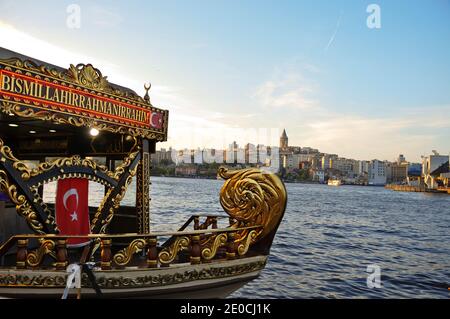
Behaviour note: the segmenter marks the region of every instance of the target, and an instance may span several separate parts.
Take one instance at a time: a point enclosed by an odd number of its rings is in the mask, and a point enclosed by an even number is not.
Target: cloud
[[[139,94],[143,95],[144,92],[143,83],[146,82],[145,75],[138,75],[132,79],[125,73],[126,66],[120,66],[104,60],[78,52],[70,51],[46,41],[44,41],[17,29],[15,27],[0,21],[0,46],[13,51],[56,65],[67,68],[70,64],[85,63],[91,63],[102,71],[103,75],[107,76],[109,81],[134,90]],[[158,107],[167,108],[171,111],[176,111],[170,114],[169,129],[170,140],[178,145],[182,145],[186,141],[192,140],[191,136],[187,135],[189,131],[198,128],[219,128],[224,125],[213,118],[215,116],[207,117],[212,114],[206,112],[194,102],[187,98],[183,93],[182,89],[163,85],[153,85],[149,93],[152,104]],[[218,136],[218,141],[222,142],[222,136]]]
[[[110,28],[117,26],[123,22],[123,18],[117,9],[109,8],[104,6],[94,5],[89,8],[88,18],[93,24],[101,27]]]
[[[276,125],[287,130],[291,145],[306,146],[317,148],[322,152],[339,154],[340,156],[358,159],[371,159],[376,158],[392,160],[401,152],[413,160],[419,160],[421,154],[426,154],[433,149],[438,149],[443,153],[449,152],[448,139],[444,136],[450,132],[450,118],[438,115],[450,113],[450,106],[433,107],[425,106],[400,112],[400,108],[393,107],[391,112],[382,116],[377,116],[362,114],[368,108],[359,108],[352,111],[340,111],[336,104],[332,107],[323,104],[320,100],[321,93],[314,75],[321,74],[321,70],[313,65],[305,63],[298,64],[276,69],[273,77],[258,87],[254,96],[264,110],[266,117],[265,125]]]
[[[412,161],[418,161],[421,154],[425,154],[438,147],[443,154],[449,152],[448,145],[439,142],[439,136],[445,133],[445,129],[450,128],[450,119],[446,119],[435,116],[430,116],[428,111],[422,114],[407,115],[402,117],[380,118],[374,118],[352,115],[339,115],[335,114],[312,121],[304,126],[301,135],[302,144],[314,146],[327,153],[336,153],[344,157],[352,157],[358,159],[372,159],[376,157],[380,159],[393,160],[397,154],[403,153]],[[430,123],[438,123],[437,127]],[[424,116],[428,118],[424,122]]]
[[[316,86],[314,82],[305,80],[299,73],[282,73],[278,75],[274,79],[266,81],[257,88],[253,97],[257,99],[261,105],[266,107],[279,108],[306,109],[312,108],[318,106],[318,101],[312,97],[316,91]],[[283,71],[278,71],[279,73]]]

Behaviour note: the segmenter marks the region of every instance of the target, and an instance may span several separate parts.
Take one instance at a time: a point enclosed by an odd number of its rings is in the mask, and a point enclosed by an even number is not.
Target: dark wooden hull
[[[212,298],[224,298],[243,286],[250,281],[258,277],[266,262],[267,256],[258,256],[227,261],[225,260],[206,264],[196,265],[184,264],[173,267],[150,269],[129,268],[122,270],[103,271],[99,270],[94,272],[104,298]],[[64,290],[64,281],[66,273],[59,271],[0,269],[0,296],[7,298],[61,298]],[[84,286],[81,293],[81,298],[98,298],[94,289],[90,288],[85,277],[83,281]],[[74,298],[76,294],[76,289],[70,289],[69,298]]]

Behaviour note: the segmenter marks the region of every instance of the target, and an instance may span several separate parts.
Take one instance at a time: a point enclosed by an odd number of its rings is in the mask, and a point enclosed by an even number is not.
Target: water
[[[434,194],[395,192],[379,187],[346,186],[332,187],[325,185],[287,184],[288,203],[285,215],[275,238],[268,263],[259,278],[251,282],[230,296],[240,298],[450,298],[450,274],[450,196]],[[223,182],[218,180],[170,178],[152,177],[151,201],[152,230],[177,230],[192,214],[225,214],[219,204],[218,195]],[[381,288],[367,288],[367,265],[378,265],[381,271]],[[132,205],[134,195],[130,193],[123,201]],[[101,195],[102,191],[90,192]]]

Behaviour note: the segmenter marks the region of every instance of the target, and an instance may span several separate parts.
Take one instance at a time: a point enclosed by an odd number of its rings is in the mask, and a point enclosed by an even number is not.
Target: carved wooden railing
[[[178,230],[178,232],[185,231],[188,227],[192,225],[192,230],[207,230],[211,225],[211,229],[218,229],[218,219],[229,219],[229,216],[207,215],[192,215]],[[176,238],[172,237],[162,244],[162,247],[167,247],[173,243]],[[201,235],[202,242],[205,236]],[[231,220],[229,225],[233,225],[232,224]],[[204,218],[203,223],[202,218]]]
[[[122,269],[128,266],[151,268],[164,267],[179,263],[189,263],[194,264],[207,263],[217,259],[231,259],[244,257],[249,254],[250,248],[262,226],[248,226],[250,227],[214,229],[202,229],[190,231],[168,232],[158,232],[143,234],[95,234],[83,236],[41,235],[16,235],[10,238],[5,244],[0,247],[0,257],[16,246],[16,269],[26,269],[53,268],[57,270],[65,270],[69,262],[77,262],[72,259],[81,249],[74,250],[68,249],[66,242],[70,238],[87,238],[100,243],[100,254],[95,254],[90,257],[102,270]],[[128,246],[113,253],[114,240],[129,240]],[[159,238],[171,236],[172,240],[171,244],[164,247],[158,245]],[[237,232],[247,231],[247,238],[238,242],[235,240]],[[30,240],[38,240],[38,249],[30,250]],[[54,262],[49,265],[44,265],[45,256],[51,256]],[[140,253],[145,251],[145,259]],[[208,237],[208,241],[202,240]]]

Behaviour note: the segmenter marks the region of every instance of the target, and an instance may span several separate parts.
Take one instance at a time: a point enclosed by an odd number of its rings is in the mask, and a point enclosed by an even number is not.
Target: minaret
[[[288,137],[284,128],[281,138],[280,136],[280,149],[287,149],[288,147]]]

